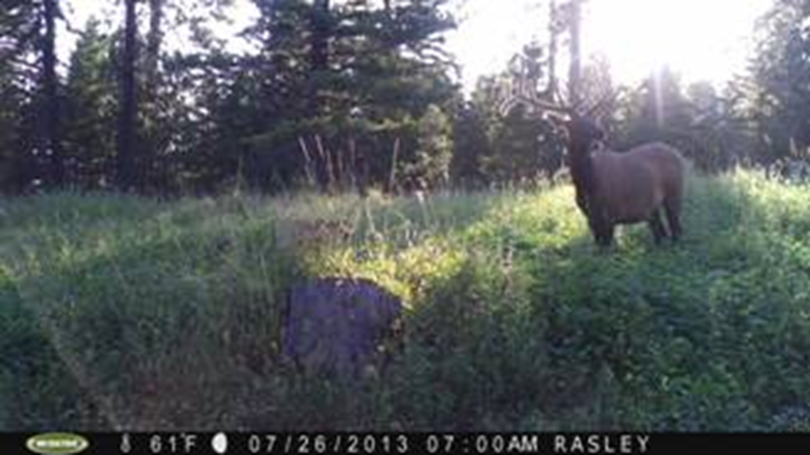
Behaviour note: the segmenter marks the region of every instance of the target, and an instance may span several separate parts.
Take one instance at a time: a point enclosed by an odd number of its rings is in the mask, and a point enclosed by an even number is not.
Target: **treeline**
[[[552,14],[548,24],[536,24],[549,40],[527,45],[500,74],[482,78],[468,98],[455,81],[456,63],[444,48],[443,35],[457,25],[447,0],[252,0],[260,15],[240,36],[252,45],[250,52],[234,53],[212,29],[228,15],[231,0],[125,0],[115,16],[92,19],[80,30],[65,28],[79,39],[68,61],[58,61],[55,51],[61,24],[69,25],[61,11],[70,0],[5,0],[0,10],[0,191],[14,193],[61,188],[88,190],[113,189],[151,194],[216,192],[238,186],[267,192],[306,186],[328,191],[375,188],[398,191],[446,186],[480,187],[496,184],[528,184],[557,173],[563,166],[562,141],[553,125],[499,109],[504,93],[516,80],[530,83],[537,92],[557,89],[556,53],[573,51],[560,36],[579,28],[576,14]],[[613,146],[621,147],[656,138],[681,146],[701,169],[716,172],[738,163],[765,164],[805,160],[810,139],[810,38],[807,27],[810,3],[797,0],[778,0],[760,21],[756,53],[749,70],[719,90],[706,83],[683,86],[675,74],[665,69],[638,86],[622,87],[612,81],[609,62],[597,58],[585,61],[578,84],[568,84],[585,103],[601,101],[600,112]],[[551,2],[552,12],[566,12],[583,0]],[[181,35],[186,37],[187,46],[170,45]]]

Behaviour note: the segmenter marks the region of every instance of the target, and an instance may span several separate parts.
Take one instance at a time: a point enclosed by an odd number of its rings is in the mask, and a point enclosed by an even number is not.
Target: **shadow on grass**
[[[28,431],[45,428],[65,428],[102,430],[110,428],[99,415],[92,400],[87,399],[83,389],[76,381],[53,347],[36,317],[24,308],[12,278],[0,267],[0,331],[3,335],[0,341],[0,427],[4,431]]]
[[[810,387],[806,366],[810,361],[810,328],[805,317],[810,308],[808,274],[798,257],[802,250],[774,252],[770,248],[782,235],[760,220],[766,208],[732,178],[693,179],[684,213],[686,234],[681,244],[655,248],[645,228],[626,229],[617,248],[598,254],[571,200],[520,198],[480,198],[472,206],[434,207],[432,216],[417,200],[406,206],[376,207],[371,219],[395,243],[398,229],[440,236],[463,253],[461,263],[445,276],[429,277],[408,315],[406,344],[384,373],[357,384],[291,374],[277,366],[279,307],[300,258],[277,249],[274,233],[262,222],[243,221],[237,230],[224,221],[221,226],[114,245],[95,254],[80,255],[0,288],[27,309],[34,302],[41,306],[37,317],[59,334],[55,356],[84,369],[89,383],[109,404],[112,414],[131,429],[232,428],[308,430],[743,430],[802,428]],[[29,397],[31,405],[56,397],[43,387]],[[73,390],[70,385],[47,377],[48,386]],[[6,398],[20,384],[0,390]],[[193,209],[182,220],[194,220]],[[20,416],[5,415],[5,423]]]
[[[234,402],[244,402],[252,384],[271,366],[278,349],[280,300],[293,268],[284,253],[275,251],[274,232],[265,225],[244,220],[236,231],[233,225],[189,230],[177,227],[163,234],[137,236],[139,229],[158,228],[158,216],[120,228],[121,237],[109,236],[107,229],[88,226],[83,232],[93,240],[107,236],[103,249],[73,245],[73,250],[45,252],[30,264],[17,265],[17,282],[6,293],[17,305],[4,310],[10,325],[31,324],[31,334],[10,331],[2,352],[8,363],[9,388],[26,391],[15,396],[26,404],[11,409],[6,421],[18,428],[37,430],[62,421],[62,414],[48,411],[72,400],[94,408],[95,415],[82,415],[72,410],[64,416],[65,427],[155,430],[171,428],[236,428]],[[24,384],[28,363],[42,365],[38,380]],[[40,348],[24,354],[15,346],[31,344],[34,334]],[[42,408],[40,415],[27,415],[27,408]]]

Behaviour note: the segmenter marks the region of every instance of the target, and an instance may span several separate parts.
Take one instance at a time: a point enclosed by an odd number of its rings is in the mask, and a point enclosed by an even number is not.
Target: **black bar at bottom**
[[[642,454],[661,455],[693,453],[732,452],[776,453],[786,455],[810,453],[810,434],[794,433],[779,434],[753,433],[582,433],[491,433],[377,433],[312,432],[304,433],[276,432],[211,433],[207,432],[158,432],[154,433],[61,433],[57,435],[26,433],[0,433],[0,451],[3,455],[72,453],[114,455],[146,455],[291,454],[299,455],[342,454],[370,455],[375,454],[399,455],[410,454],[545,454],[552,455],[575,454]],[[63,451],[77,446],[82,438],[87,441],[87,447],[80,452]]]

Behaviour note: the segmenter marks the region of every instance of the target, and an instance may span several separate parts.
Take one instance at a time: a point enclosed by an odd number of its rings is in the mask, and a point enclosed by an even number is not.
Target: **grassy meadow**
[[[298,194],[273,198],[245,195],[163,201],[111,195],[58,194],[0,199],[0,430],[50,429],[211,430],[235,429],[356,430],[717,430],[810,431],[810,187],[777,182],[746,170],[718,177],[691,177],[684,215],[685,236],[681,244],[656,248],[645,225],[619,229],[618,246],[605,253],[595,248],[567,184],[534,190],[437,194],[426,199]],[[344,383],[293,374],[278,363],[281,311],[288,286],[307,277],[336,275],[371,278],[407,302],[405,345],[383,374],[358,383]]]

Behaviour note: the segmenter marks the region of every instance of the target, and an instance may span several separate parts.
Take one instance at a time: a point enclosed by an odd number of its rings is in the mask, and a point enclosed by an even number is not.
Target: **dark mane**
[[[576,202],[580,209],[587,217],[592,218],[591,208],[594,202],[594,195],[597,191],[597,182],[591,155],[591,146],[594,140],[601,140],[604,135],[597,125],[587,120],[578,117],[569,121],[565,126],[568,133],[568,163],[572,179],[576,192]]]
[[[596,181],[593,166],[593,162],[588,151],[579,152],[570,152],[569,166],[573,182],[577,190],[586,195],[592,195],[596,190]]]

